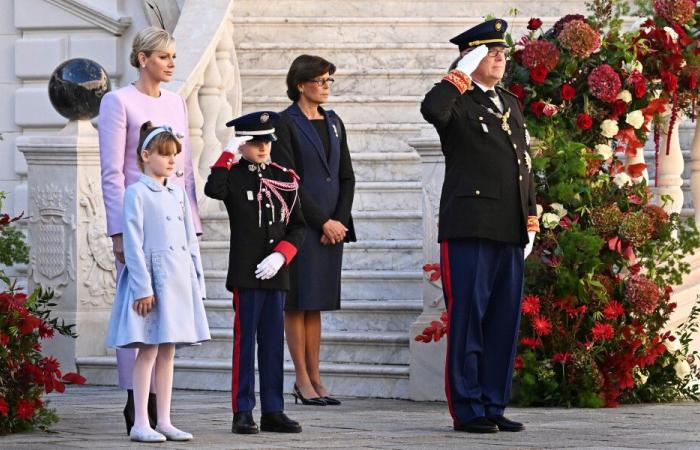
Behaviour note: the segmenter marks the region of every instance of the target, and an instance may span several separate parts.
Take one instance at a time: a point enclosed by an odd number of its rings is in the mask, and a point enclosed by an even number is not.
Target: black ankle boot
[[[135,418],[135,414],[133,394],[133,390],[129,389],[127,392],[127,401],[123,411],[124,416],[126,424],[127,435],[129,435],[134,423]]]
[[[147,410],[149,421],[151,428],[155,429],[157,422],[157,411],[156,394],[152,393],[149,393],[148,401],[147,406]]]

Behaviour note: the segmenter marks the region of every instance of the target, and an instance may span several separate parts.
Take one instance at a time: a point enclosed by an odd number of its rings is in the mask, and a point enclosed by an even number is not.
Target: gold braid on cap
[[[501,43],[506,44],[506,43],[505,39],[501,38],[496,38],[494,39],[489,39],[472,41],[468,43],[469,47],[492,43]]]

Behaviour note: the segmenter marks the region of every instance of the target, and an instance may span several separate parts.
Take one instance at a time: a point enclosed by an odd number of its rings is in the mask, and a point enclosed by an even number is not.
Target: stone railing
[[[230,139],[231,130],[225,127],[225,122],[241,114],[241,94],[240,75],[233,40],[233,27],[232,16],[233,0],[198,0],[186,2],[173,33],[177,42],[178,70],[170,85],[172,89],[186,99],[189,117],[189,132],[198,198],[201,211],[216,210],[218,205],[208,202],[202,191],[205,178],[209,172],[209,168],[217,158],[223,145]]]

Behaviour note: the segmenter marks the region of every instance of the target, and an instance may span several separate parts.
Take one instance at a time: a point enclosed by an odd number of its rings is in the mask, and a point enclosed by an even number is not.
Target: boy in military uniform
[[[283,413],[283,308],[289,284],[288,266],[303,243],[305,223],[298,200],[298,177],[293,171],[270,162],[271,141],[275,140],[274,125],[279,116],[272,111],[250,113],[225,124],[236,128],[236,135],[213,166],[204,189],[206,196],[224,201],[230,220],[230,242],[229,263],[226,287],[232,292],[235,312],[232,372],[232,409],[234,414],[232,432],[243,434],[258,434],[258,427],[251,414],[255,404],[255,342],[257,333],[261,407],[262,411],[260,429],[264,431],[295,433],[301,431],[301,426]],[[237,146],[242,158],[236,162],[233,152]]]
[[[455,430],[479,433],[524,430],[523,424],[507,419],[503,414],[509,399],[520,317],[524,260],[531,251],[538,225],[533,176],[529,157],[527,132],[517,97],[498,85],[504,74],[508,53],[504,34],[508,25],[503,19],[493,19],[478,25],[453,38],[451,42],[458,45],[461,58],[449,73],[427,93],[421,107],[423,117],[437,128],[445,158],[445,177],[441,195],[438,239],[441,245],[442,282],[448,315],[446,379],[446,395]]]

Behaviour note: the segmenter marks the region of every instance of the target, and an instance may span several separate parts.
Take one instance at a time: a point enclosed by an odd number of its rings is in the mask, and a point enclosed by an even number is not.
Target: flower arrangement
[[[42,398],[43,393],[64,392],[66,383],[84,384],[85,378],[75,373],[61,374],[59,363],[55,358],[41,355],[42,340],[51,339],[56,332],[65,336],[76,337],[71,326],[50,316],[52,293],[37,289],[29,295],[21,292],[5,273],[0,269],[0,282],[9,287],[0,293],[0,435],[10,433],[37,429],[47,430],[49,425],[59,419]],[[0,264],[7,266],[28,261],[28,252],[22,232],[12,226],[20,217],[11,217],[7,214],[0,214]],[[0,192],[0,210],[5,195]]]
[[[519,351],[515,361],[514,400],[521,405],[549,405],[589,407],[614,406],[621,402],[670,401],[679,398],[700,398],[699,388],[690,381],[700,375],[697,355],[688,351],[692,333],[698,329],[700,302],[675,336],[665,328],[676,305],[671,301],[672,285],[679,285],[690,268],[684,258],[700,246],[700,235],[693,220],[667,213],[660,205],[654,204],[643,174],[647,166],[636,156],[667,109],[694,104],[700,94],[681,87],[689,85],[689,78],[671,69],[690,65],[697,49],[698,23],[691,18],[682,25],[687,36],[696,36],[694,43],[675,53],[687,63],[675,61],[673,42],[644,28],[622,32],[620,16],[630,14],[627,2],[592,0],[592,16],[570,15],[558,20],[550,30],[541,30],[541,20],[533,17],[528,24],[528,35],[512,43],[512,57],[506,77],[509,89],[518,97],[525,113],[527,127],[534,140],[531,151],[536,179],[541,229],[526,268]],[[647,6],[658,9],[652,23],[667,26],[664,17],[671,17],[676,23],[689,17],[688,8],[673,1],[646,1]],[[441,336],[439,325],[432,323],[429,332],[415,338],[427,342]],[[545,49],[556,56],[545,67],[541,55]],[[675,88],[675,97],[663,92],[663,88]],[[664,69],[676,78],[662,75]]]

